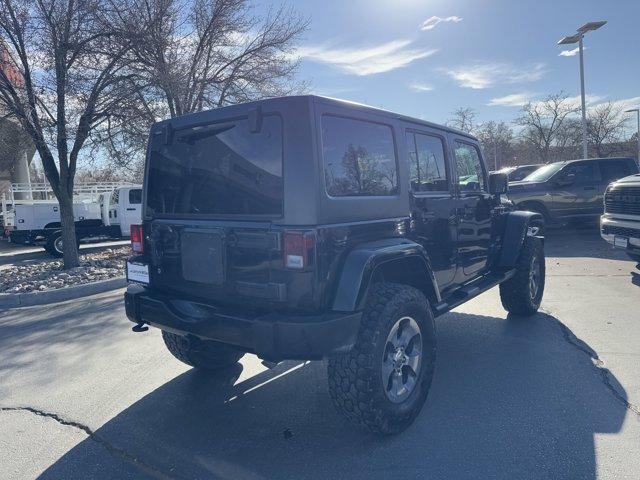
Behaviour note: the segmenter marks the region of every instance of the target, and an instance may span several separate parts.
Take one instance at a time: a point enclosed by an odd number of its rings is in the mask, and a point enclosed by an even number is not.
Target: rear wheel
[[[426,399],[433,376],[436,349],[434,319],[427,300],[422,293],[413,287],[390,283],[380,283],[373,286],[363,315],[361,328],[355,345],[349,352],[337,354],[328,361],[329,392],[338,410],[353,422],[365,426],[375,432],[385,434],[396,434],[407,428],[417,417]]]
[[[245,353],[227,345],[211,341],[199,341],[194,343],[186,337],[164,331],[162,331],[162,336],[165,344],[170,353],[177,359],[186,364],[198,368],[208,370],[215,370],[224,368],[236,364]]]
[[[529,316],[535,314],[539,309],[544,291],[545,279],[545,259],[543,245],[540,239],[527,236],[523,245],[516,264],[516,272],[514,276],[500,285],[500,296],[503,307],[510,313],[518,315]]]
[[[64,247],[61,232],[57,232],[48,236],[44,247],[46,252],[55,257],[59,258],[63,256],[64,252]],[[80,242],[81,241],[77,240],[77,246],[79,249]]]

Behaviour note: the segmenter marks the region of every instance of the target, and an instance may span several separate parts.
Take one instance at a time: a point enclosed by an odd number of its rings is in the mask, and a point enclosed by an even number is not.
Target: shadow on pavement
[[[176,478],[218,478],[241,479],[282,478],[475,478],[521,479],[528,478],[596,478],[594,435],[619,431],[626,415],[625,406],[613,395],[612,387],[621,398],[627,398],[623,389],[607,371],[608,383],[591,361],[598,356],[554,318],[541,313],[530,319],[503,318],[451,313],[438,319],[438,364],[430,396],[415,424],[398,437],[379,438],[346,423],[333,409],[327,392],[325,364],[289,362],[236,384],[242,368],[240,364],[223,374],[207,375],[191,369],[147,395],[99,428],[94,437],[109,446],[111,461],[148,466],[134,475]],[[97,440],[89,438],[77,445],[41,475],[43,479],[74,478],[108,478],[103,462],[96,460]]]

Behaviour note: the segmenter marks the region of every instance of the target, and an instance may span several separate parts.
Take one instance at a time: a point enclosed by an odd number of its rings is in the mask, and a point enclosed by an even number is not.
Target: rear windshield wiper
[[[219,134],[229,130],[235,128],[235,125],[229,125],[231,126],[219,127],[211,127],[207,128],[203,127],[195,127],[191,129],[187,133],[183,133],[178,136],[177,141],[181,143],[186,143],[192,145],[196,142]]]

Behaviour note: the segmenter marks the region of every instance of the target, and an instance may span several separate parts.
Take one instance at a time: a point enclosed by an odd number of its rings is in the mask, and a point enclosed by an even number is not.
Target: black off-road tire
[[[198,342],[194,345],[186,337],[164,331],[162,331],[162,336],[165,344],[170,353],[177,359],[186,364],[200,369],[209,370],[216,370],[225,368],[233,365],[238,362],[244,354],[244,352],[223,344],[215,342]]]
[[[541,240],[533,237],[527,236],[520,252],[516,265],[516,275],[500,285],[500,296],[503,307],[510,313],[522,316],[530,316],[536,313],[539,309],[544,291],[545,279],[545,258],[543,244]],[[537,283],[535,290],[532,285],[532,272],[536,267],[536,261],[539,267]]]
[[[417,417],[426,399],[432,381],[435,363],[436,345],[434,320],[428,301],[420,291],[410,286],[391,283],[377,283],[372,286],[363,315],[360,330],[354,347],[348,352],[338,354],[329,359],[328,366],[329,391],[335,407],[351,421],[380,434],[396,434],[407,428]],[[412,317],[419,327],[421,338],[422,357],[418,375],[413,388],[405,399],[399,403],[390,401],[383,382],[382,365],[389,334],[402,317]]]

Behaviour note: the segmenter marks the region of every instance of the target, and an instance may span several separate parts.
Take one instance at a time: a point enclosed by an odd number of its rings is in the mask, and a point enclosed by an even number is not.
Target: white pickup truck
[[[141,223],[141,207],[142,187],[137,185],[119,187],[110,192],[99,194],[96,200],[84,200],[74,202],[74,216],[78,241],[93,239],[120,239],[129,237],[131,224]],[[63,250],[60,226],[59,205],[53,201],[39,202],[14,204],[5,232],[11,242],[31,245],[42,244],[47,252],[54,256],[62,256]]]
[[[640,264],[640,173],[623,178],[612,183],[606,189],[604,200],[604,213],[600,218],[601,236],[608,242],[617,248],[624,249],[629,257]]]

